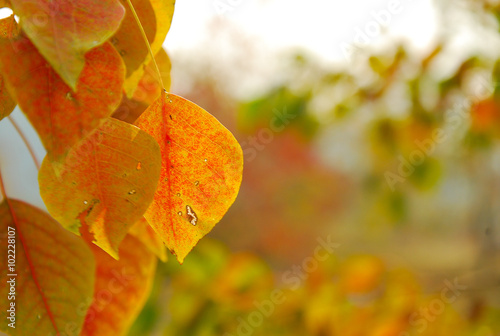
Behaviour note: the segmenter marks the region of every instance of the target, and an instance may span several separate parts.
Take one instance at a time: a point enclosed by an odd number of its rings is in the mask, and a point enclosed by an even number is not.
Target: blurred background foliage
[[[166,264],[160,264],[151,298],[130,333],[134,335],[343,335],[407,336],[412,335],[459,335],[492,336],[500,334],[500,85],[500,62],[498,50],[487,54],[471,49],[460,54],[453,52],[449,23],[461,25],[448,16],[453,5],[468,12],[474,23],[493,35],[499,32],[500,6],[496,1],[439,1],[444,32],[427,53],[411,53],[404,40],[390,41],[382,48],[357,48],[349,63],[325,65],[313,56],[301,51],[282,56],[275,72],[261,75],[268,84],[246,97],[233,87],[245,84],[246,76],[253,71],[252,46],[233,39],[238,48],[230,62],[171,55],[174,73],[172,91],[191,99],[212,113],[235,134],[246,154],[244,176],[239,198],[208,238],[202,240],[181,267],[172,257]],[[320,239],[329,237],[339,245],[331,255],[303,274],[296,287],[286,277],[296,264],[299,268],[312,257]],[[277,289],[282,291],[282,298],[269,315],[258,320],[256,303],[269,300]],[[453,302],[444,302],[441,293],[452,282],[461,286]],[[254,319],[249,331],[242,326],[250,323],[252,314]],[[176,79],[181,81],[180,92],[176,91]]]

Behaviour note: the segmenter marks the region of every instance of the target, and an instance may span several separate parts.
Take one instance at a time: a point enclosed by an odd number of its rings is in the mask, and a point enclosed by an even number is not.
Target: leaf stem
[[[135,9],[131,1],[132,0],[126,0],[128,4],[140,30],[145,43],[151,56],[157,72],[158,78],[158,80],[163,90],[165,90],[165,86],[164,86],[159,68],[155,59],[155,55],[154,55],[149,42],[146,34]]]
[[[40,170],[40,163],[36,156],[34,152],[34,150],[26,137],[23,132],[20,128],[15,120],[9,115],[8,117],[7,117],[21,137],[26,146],[27,147],[36,167],[37,167],[37,170]]]

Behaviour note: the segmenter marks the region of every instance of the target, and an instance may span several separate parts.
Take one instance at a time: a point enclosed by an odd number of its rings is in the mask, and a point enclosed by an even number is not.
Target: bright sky
[[[201,72],[208,76],[217,76],[220,83],[225,83],[224,91],[243,100],[261,94],[270,87],[281,83],[286,74],[285,65],[290,55],[302,50],[323,63],[348,64],[353,45],[358,42],[379,47],[392,38],[404,39],[410,42],[410,52],[427,51],[434,46],[439,21],[432,0],[351,0],[347,1],[333,0],[225,0],[177,0],[171,29],[164,44],[172,59],[172,92],[182,93],[190,90],[189,76],[186,72]]]
[[[165,43],[166,48],[172,52],[196,49],[201,43],[210,39],[209,34],[214,33],[212,27],[217,23],[254,38],[256,43],[262,43],[276,51],[288,48],[303,47],[315,53],[325,60],[342,61],[346,59],[341,47],[352,44],[356,41],[376,43],[385,36],[404,37],[411,41],[413,46],[422,49],[430,45],[435,36],[437,24],[437,20],[432,0],[352,0],[348,1],[332,0],[310,0],[306,2],[295,0],[177,0],[173,23]],[[11,14],[10,10],[0,9],[0,18]]]
[[[436,26],[436,15],[431,0],[414,1],[410,0],[352,0],[348,1],[332,0],[312,0],[306,1],[290,0],[177,0],[173,23],[165,44],[169,51],[185,50],[194,48],[208,37],[210,25],[219,20],[229,24],[229,26],[255,37],[256,43],[262,41],[267,45],[275,48],[304,47],[316,53],[326,60],[345,60],[344,55],[341,50],[342,43],[349,44],[353,43],[356,37],[363,35],[365,40],[371,43],[379,41],[383,34],[381,27],[391,36],[406,37],[418,48],[426,47],[435,36]]]

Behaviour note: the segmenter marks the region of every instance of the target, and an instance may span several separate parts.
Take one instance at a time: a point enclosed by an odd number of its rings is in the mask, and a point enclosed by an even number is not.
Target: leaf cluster
[[[9,198],[0,175],[0,183],[4,200],[0,205],[0,224],[5,233],[10,226],[15,229],[16,262],[13,273],[17,272],[16,318],[18,322],[15,329],[3,324],[0,329],[12,335],[124,335],[139,312],[150,290],[157,257],[166,262],[166,248],[176,255],[180,263],[201,238],[211,230],[235,200],[241,182],[242,168],[242,151],[232,134],[210,114],[190,101],[170,92],[170,60],[162,45],[169,30],[174,10],[174,1],[153,0],[41,1],[0,1],[0,7],[9,7],[14,14],[0,21],[0,119],[8,118],[17,104],[38,134],[47,152],[39,170],[39,191],[51,216],[23,202]],[[0,243],[4,251],[9,243],[8,236],[2,236]],[[9,306],[8,298],[1,296],[1,307]],[[7,258],[1,258],[0,268],[7,269]],[[0,315],[5,322],[9,313],[3,310]],[[5,293],[8,284],[3,280],[0,287]]]

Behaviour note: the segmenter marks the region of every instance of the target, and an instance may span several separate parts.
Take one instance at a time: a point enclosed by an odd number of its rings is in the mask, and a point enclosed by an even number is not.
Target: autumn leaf
[[[0,120],[1,120],[6,117],[12,112],[15,107],[16,103],[14,102],[12,98],[7,91],[4,82],[3,78],[0,74]]]
[[[3,38],[13,38],[18,36],[19,34],[19,28],[17,23],[13,14],[8,17],[0,20],[0,37]],[[0,7],[1,9],[1,5],[0,3]]]
[[[156,21],[156,34],[151,46],[154,55],[156,55],[161,49],[167,35],[170,29],[175,7],[175,0],[149,0],[152,6],[155,13]]]
[[[94,49],[85,56],[85,65],[77,85],[76,93],[72,93],[70,88],[64,83],[25,36],[15,40],[0,39],[0,71],[3,75],[10,92],[37,131],[48,153],[49,159],[55,161],[62,161],[69,148],[104,121],[120,103],[124,74],[124,65],[118,54],[109,43]]]
[[[145,213],[145,218],[160,236],[169,249],[176,255],[180,263],[201,238],[208,233],[223,216],[236,198],[241,182],[243,159],[241,148],[231,133],[206,111],[184,98],[164,92],[141,116],[135,124],[155,138],[161,146],[162,166],[159,185],[152,204]]]
[[[137,223],[133,225],[129,232],[133,236],[143,243],[146,248],[164,262],[168,261],[167,260],[167,255],[165,246],[160,238],[152,228],[149,224],[143,216]]]
[[[138,118],[148,107],[148,105],[137,101],[133,99],[129,99],[124,93],[123,98],[121,103],[119,107],[115,111],[111,117],[133,124]]]
[[[6,199],[0,206],[0,223],[2,235],[0,237],[0,266],[4,275],[0,284],[0,300],[2,308],[0,314],[2,321],[1,330],[13,336],[62,334],[75,336],[79,335],[84,319],[84,315],[91,303],[86,301],[93,295],[95,262],[91,251],[81,239],[61,227],[58,223],[43,212],[30,205],[19,201]],[[10,314],[7,310],[11,307],[15,303],[15,329],[7,326]],[[15,266],[11,269],[8,264],[8,256],[15,256]],[[8,299],[8,292],[15,292],[15,299]]]
[[[134,123],[138,118],[160,95],[163,90],[159,82],[156,68],[152,60],[148,65],[136,89],[132,98],[128,98],[125,93],[120,105],[113,114],[113,117],[129,123]],[[155,58],[160,71],[162,80],[166,90],[168,91],[170,87],[170,68],[171,66],[169,58],[166,52],[162,48]]]
[[[61,169],[60,179],[56,175],[49,159],[44,159],[39,174],[40,193],[51,215],[66,228],[75,233],[79,234],[80,216],[83,215],[93,235],[96,244],[115,258],[118,258],[118,247],[132,225],[139,221],[151,202],[158,183],[161,161],[158,145],[154,138],[134,126],[110,117],[104,124],[71,149]]]
[[[122,0],[122,4],[126,9],[125,15],[119,29],[111,39],[111,42],[121,55],[126,65],[126,79],[128,80],[134,71],[138,70],[144,62],[148,54],[148,50],[138,25],[130,9],[127,4],[126,0]],[[136,11],[145,33],[148,38],[149,43],[152,43],[156,34],[156,19],[154,11],[149,0],[131,0]],[[127,92],[127,85],[124,90]]]
[[[14,12],[20,19],[20,26],[39,51],[65,83],[75,91],[78,85],[78,79],[87,62],[86,52],[97,46],[101,45],[116,32],[124,15],[124,8],[118,0],[78,1],[54,0],[50,1],[40,0],[11,0]],[[17,54],[22,54],[23,50],[15,50]]]
[[[124,87],[127,97],[131,98],[135,91],[139,82],[143,76],[145,70],[145,66],[152,60],[139,27],[129,7],[124,0],[122,1],[127,10],[120,28],[111,40],[117,50],[120,52],[126,65],[127,71]],[[151,47],[154,56],[162,49],[162,45],[170,28],[174,10],[175,0],[131,0],[132,4],[137,14]]]
[[[128,234],[120,245],[120,260],[116,260],[94,245],[90,244],[96,260],[96,278],[93,302],[87,313],[84,326],[80,336],[106,336],[111,335],[116,336],[125,335],[143,307],[152,287],[157,260],[153,253],[137,238]]]
[[[7,116],[12,112],[15,107],[16,103],[8,92],[2,75],[0,73],[0,121]],[[11,15],[10,17],[0,20],[0,37],[5,38],[10,38],[14,37],[18,35],[18,28],[17,24],[14,19],[14,15]],[[0,1],[0,8],[4,6],[2,4]]]
[[[146,68],[143,75],[133,95],[133,100],[150,105],[159,97],[162,91],[162,88],[159,82],[156,68],[152,59]],[[170,75],[171,65],[170,60],[168,55],[164,49],[160,49],[160,51],[155,55],[155,59],[161,74],[162,81],[165,87],[163,89],[169,92],[171,81]]]

